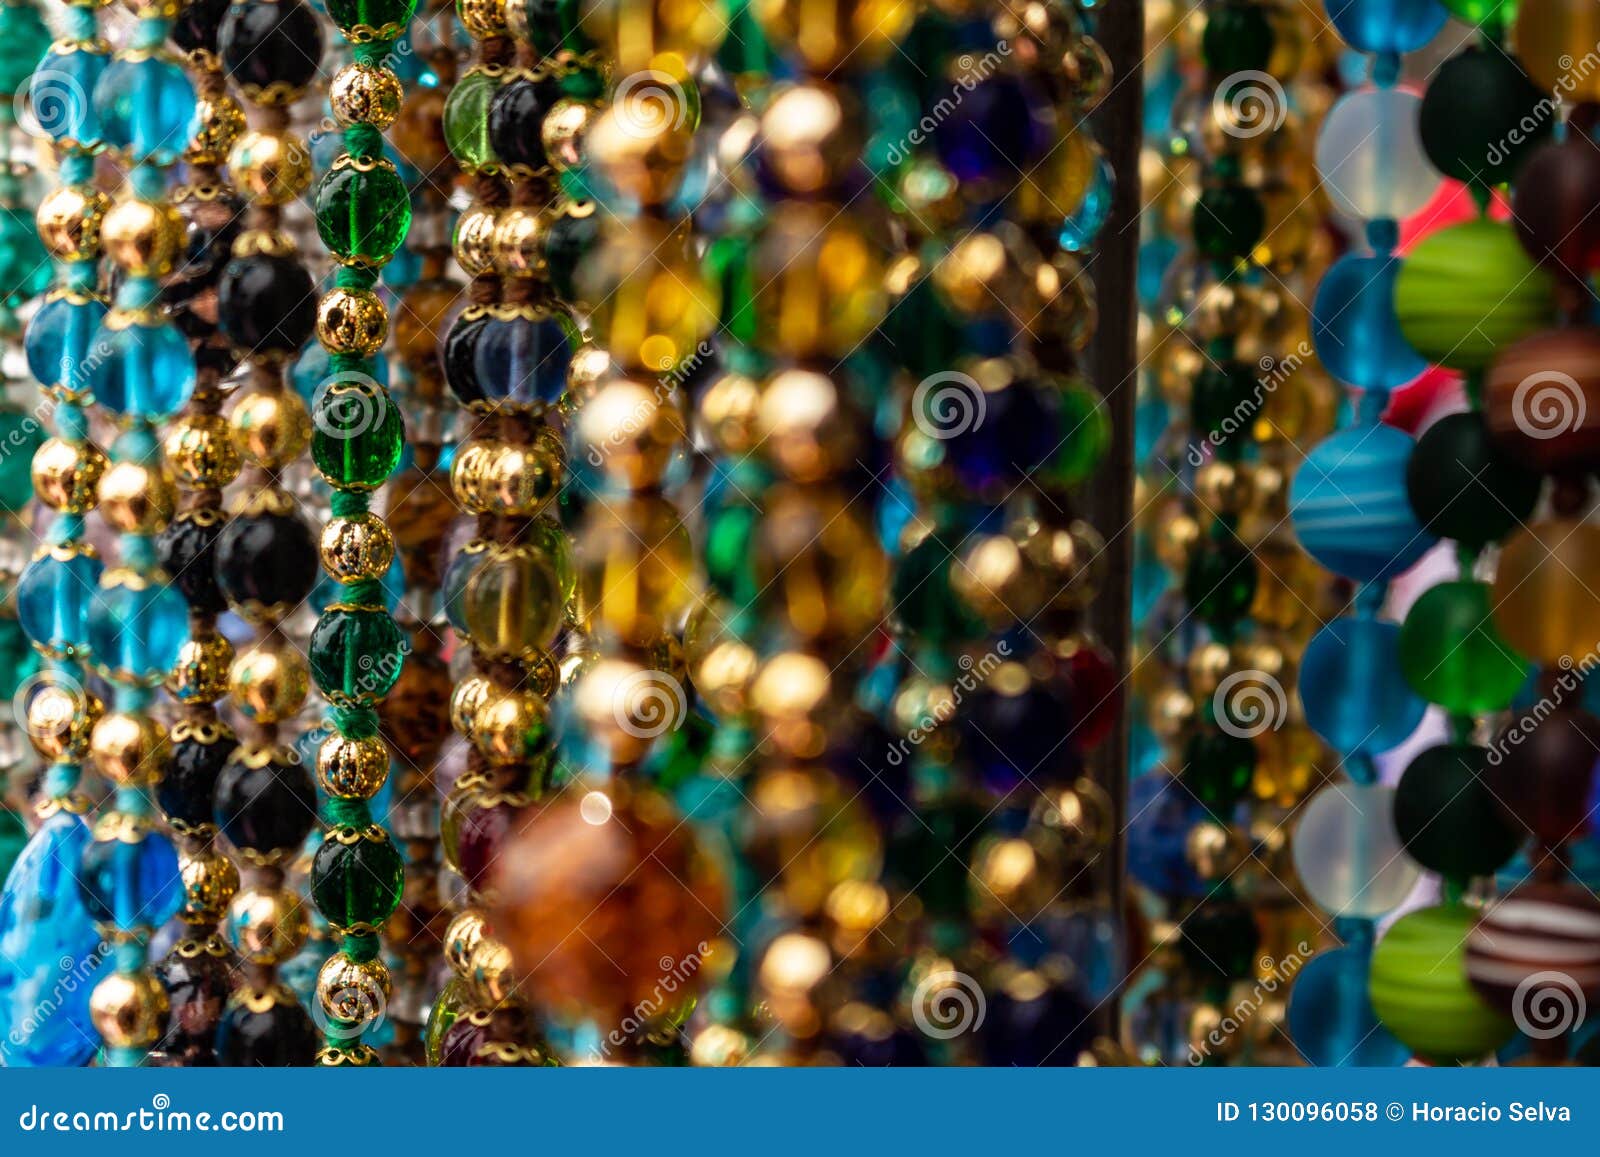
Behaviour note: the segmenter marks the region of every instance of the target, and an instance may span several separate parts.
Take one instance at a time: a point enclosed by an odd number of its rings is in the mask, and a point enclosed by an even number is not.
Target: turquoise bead
[[[97,669],[119,682],[152,686],[159,684],[177,660],[180,650],[189,638],[188,607],[185,598],[175,586],[151,582],[126,570],[110,574],[95,594],[89,611],[88,628],[91,649]]]
[[[111,959],[80,897],[77,876],[91,833],[79,817],[60,811],[43,822],[13,866],[0,895],[0,1060],[7,1066],[78,1066],[90,1060],[99,1038],[89,1019],[89,995]]]
[[[1064,219],[1058,234],[1058,243],[1069,252],[1083,252],[1093,246],[1109,216],[1115,189],[1115,177],[1109,162],[1103,156],[1097,159],[1095,171],[1082,202],[1075,211]]]
[[[175,328],[161,321],[140,319],[121,312],[111,312],[96,333],[96,350],[105,352],[89,374],[95,399],[113,412],[125,416],[144,416],[157,421],[172,416],[188,402],[196,380],[196,366],[189,344]]]
[[[0,43],[6,44],[6,51],[0,59],[0,94],[10,100],[27,84],[37,63],[53,43],[50,31],[33,4],[12,2],[0,6]]]
[[[1342,755],[1378,755],[1399,745],[1419,726],[1428,704],[1412,690],[1401,670],[1399,655],[1400,626],[1391,622],[1369,618],[1344,617],[1328,622],[1310,642],[1302,657],[1299,674],[1299,689],[1307,724]]]
[[[182,897],[178,857],[172,842],[160,832],[148,831],[136,842],[130,843],[114,838],[96,839],[86,851],[79,874],[80,895],[90,918],[121,929],[158,928],[176,914]]]
[[[0,297],[8,307],[15,308],[45,292],[49,288],[51,269],[49,257],[40,239],[31,212],[11,206],[0,209]]]
[[[1407,571],[1437,540],[1419,524],[1408,499],[1405,471],[1414,444],[1409,436],[1389,425],[1353,427],[1336,433],[1315,447],[1296,473],[1289,493],[1294,530],[1301,545],[1325,568],[1359,583],[1387,579]]]
[[[32,456],[46,438],[42,423],[32,415],[12,406],[0,404],[0,508],[16,514],[25,511],[33,495],[30,473]]]
[[[38,672],[42,664],[40,657],[33,648],[19,621],[14,618],[0,617],[0,699],[11,700],[24,684]]]
[[[96,557],[85,553],[66,554],[51,553],[36,559],[24,570],[18,582],[17,607],[21,626],[33,643],[53,654],[82,654],[89,646],[89,608],[97,593],[104,564]]]
[[[29,87],[31,108],[41,130],[55,141],[90,147],[102,142],[102,129],[92,96],[109,62],[109,48],[104,42],[71,44],[53,49],[43,57],[34,73]]]
[[[96,332],[108,312],[106,305],[97,298],[53,297],[40,307],[27,327],[24,343],[29,370],[36,380],[44,385],[63,385],[75,393],[89,385],[86,363]]]
[[[197,98],[192,84],[181,66],[160,56],[141,59],[116,59],[100,75],[93,92],[93,102],[105,140],[113,147],[126,149],[134,160],[164,166],[177,162],[193,136],[197,125]]]

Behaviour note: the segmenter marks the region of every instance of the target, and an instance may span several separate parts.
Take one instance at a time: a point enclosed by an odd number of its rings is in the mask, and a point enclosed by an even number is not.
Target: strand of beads
[[[115,946],[115,970],[95,988],[90,1005],[109,1065],[137,1065],[166,1030],[169,1005],[166,990],[145,963],[149,936],[177,911],[182,897],[176,849],[153,824],[150,788],[161,778],[168,753],[166,728],[153,717],[154,692],[176,664],[188,636],[187,603],[157,560],[156,537],[174,514],[175,492],[162,460],[157,428],[185,406],[195,386],[195,363],[186,341],[160,307],[160,280],[171,273],[183,249],[183,219],[165,197],[166,170],[176,163],[192,137],[197,118],[194,89],[181,66],[162,48],[172,23],[169,10],[142,8],[127,43],[96,83],[93,100],[106,144],[132,162],[125,194],[102,220],[101,241],[122,276],[113,307],[96,330],[97,360],[89,378],[94,397],[122,426],[99,486],[99,509],[120,536],[120,566],[103,574],[89,614],[90,645],[96,670],[114,684],[114,709],[95,724],[90,747],[98,772],[115,787],[113,806],[95,824],[95,842],[85,854],[81,880],[87,906]]]
[[[388,753],[379,734],[377,704],[398,681],[408,643],[386,607],[381,581],[394,558],[394,538],[383,520],[368,509],[370,498],[400,463],[405,440],[405,421],[385,389],[372,377],[374,356],[386,340],[389,316],[373,289],[381,269],[403,245],[411,220],[409,191],[392,162],[383,156],[383,132],[399,113],[403,98],[399,80],[383,60],[415,11],[415,0],[345,0],[328,10],[355,53],[331,82],[334,117],[343,126],[345,151],[319,182],[314,197],[319,235],[341,268],[318,307],[317,336],[330,355],[331,377],[314,400],[312,454],[320,475],[333,489],[332,516],[323,533],[321,555],[325,571],[343,587],[337,601],[326,607],[310,639],[311,671],[330,706],[332,731],[318,752],[319,777],[329,796],[330,827],[311,868],[311,893],[321,914],[342,937],[340,951],[328,959],[317,977],[317,1002],[328,1019],[319,1065],[378,1064],[378,1052],[360,1039],[364,1030],[383,1013],[392,990],[388,970],[379,956],[379,930],[399,903],[404,881],[404,859],[367,805],[388,774]]]
[[[224,68],[245,99],[255,106],[256,126],[240,136],[229,155],[229,174],[250,205],[218,289],[219,328],[248,363],[248,377],[238,390],[227,420],[235,447],[244,461],[240,489],[214,551],[219,583],[231,609],[255,629],[228,670],[229,700],[250,727],[216,779],[213,820],[241,863],[243,887],[230,906],[227,930],[244,972],[223,1015],[216,1050],[226,1065],[308,1065],[317,1049],[317,1027],[276,971],[307,941],[309,914],[286,880],[286,869],[316,822],[316,787],[285,729],[304,704],[310,685],[306,659],[281,628],[311,593],[317,573],[316,541],[282,482],[310,441],[310,420],[304,403],[285,381],[285,364],[306,343],[316,323],[313,285],[281,223],[283,209],[307,190],[311,175],[311,154],[288,126],[289,107],[316,75],[323,38],[315,15],[301,0],[233,4],[218,34]]]
[[[100,124],[88,96],[105,68],[111,49],[99,35],[94,3],[68,6],[64,34],[40,60],[29,85],[32,113],[59,156],[59,184],[39,205],[61,229],[40,231],[59,267],[59,282],[35,313],[24,338],[29,367],[52,403],[53,433],[34,454],[30,475],[41,506],[56,512],[41,546],[17,583],[18,622],[46,665],[32,687],[25,687],[25,728],[36,753],[47,764],[36,808],[40,823],[8,875],[0,904],[0,990],[8,994],[0,1015],[7,1028],[5,1061],[15,1065],[78,1065],[89,1059],[96,1046],[89,1013],[90,982],[105,965],[106,950],[80,897],[76,876],[91,834],[82,816],[89,805],[79,788],[92,727],[103,709],[86,679],[89,601],[104,569],[96,551],[85,540],[85,517],[95,506],[107,456],[89,437],[87,364],[96,327],[107,310],[99,289],[100,226],[109,200],[92,185],[94,155],[101,146]],[[33,993],[52,990],[64,972],[73,978],[67,998],[41,1018]]]
[[[1325,568],[1358,584],[1353,612],[1325,624],[1301,656],[1299,686],[1308,722],[1338,755],[1346,778],[1331,784],[1302,808],[1293,836],[1293,860],[1308,896],[1331,915],[1341,947],[1319,953],[1303,970],[1290,997],[1289,1025],[1292,1041],[1306,1058],[1320,1065],[1399,1063],[1406,1049],[1374,1019],[1374,1011],[1405,1041],[1409,1035],[1385,1013],[1394,982],[1383,947],[1373,956],[1375,920],[1404,901],[1418,877],[1418,866],[1402,852],[1395,834],[1393,788],[1379,782],[1375,758],[1406,740],[1421,720],[1426,706],[1400,673],[1398,624],[1379,618],[1390,580],[1410,568],[1435,542],[1404,499],[1411,437],[1379,421],[1391,392],[1427,368],[1397,325],[1398,222],[1423,207],[1440,180],[1423,151],[1417,128],[1423,100],[1397,83],[1401,55],[1427,43],[1446,17],[1438,3],[1420,0],[1394,19],[1374,5],[1347,4],[1335,15],[1336,25],[1354,47],[1371,53],[1370,84],[1347,94],[1331,109],[1319,132],[1315,159],[1323,187],[1338,211],[1364,223],[1365,250],[1345,254],[1323,276],[1313,306],[1313,338],[1320,363],[1352,392],[1353,422],[1312,449],[1291,487],[1292,518],[1300,543]],[[1442,1036],[1478,1027],[1470,1006],[1435,1018]],[[1403,946],[1416,930],[1429,931],[1438,909],[1403,918],[1391,947]]]
[[[234,647],[217,628],[217,616],[228,607],[216,574],[215,545],[226,523],[222,490],[237,477],[241,461],[221,412],[223,380],[237,367],[239,357],[218,326],[217,290],[239,228],[242,205],[221,168],[244,123],[243,110],[227,92],[216,40],[226,4],[189,4],[172,30],[172,41],[187,54],[198,97],[199,127],[185,155],[187,177],[172,196],[188,227],[183,258],[164,285],[162,299],[189,344],[196,366],[196,385],[182,416],[171,426],[164,443],[166,463],[180,491],[177,511],[158,541],[161,564],[189,605],[189,635],[166,686],[183,708],[169,734],[170,749],[157,800],[180,841],[184,897],[179,913],[184,929],[156,969],[172,1006],[168,1032],[161,1045],[162,1063],[191,1066],[215,1063],[216,1031],[231,987],[235,960],[218,927],[238,889],[238,868],[218,844],[212,805],[217,779],[238,741],[231,727],[219,716],[215,702],[225,696]]]

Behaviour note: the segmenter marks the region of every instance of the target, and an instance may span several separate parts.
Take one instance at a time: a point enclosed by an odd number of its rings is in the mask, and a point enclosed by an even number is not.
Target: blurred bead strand
[[[1401,675],[1398,624],[1380,618],[1390,580],[1407,570],[1435,544],[1407,503],[1405,473],[1413,440],[1380,420],[1391,393],[1427,367],[1403,335],[1397,318],[1398,224],[1428,203],[1440,180],[1423,151],[1418,131],[1422,97],[1398,84],[1402,54],[1423,46],[1445,21],[1445,11],[1435,0],[1413,0],[1400,20],[1386,9],[1360,0],[1341,9],[1335,24],[1354,47],[1370,53],[1370,83],[1344,95],[1333,107],[1319,129],[1315,160],[1324,191],[1339,212],[1353,219],[1364,247],[1343,256],[1323,275],[1313,306],[1313,340],[1320,363],[1351,392],[1351,423],[1311,449],[1289,490],[1297,540],[1322,566],[1357,585],[1352,612],[1324,624],[1302,654],[1297,677],[1307,721],[1337,754],[1344,777],[1330,783],[1299,810],[1290,848],[1306,894],[1331,915],[1340,946],[1315,955],[1297,979],[1289,1010],[1290,1037],[1302,1056],[1321,1065],[1398,1063],[1406,1058],[1405,1031],[1392,1036],[1373,1014],[1381,1018],[1379,962],[1373,953],[1376,920],[1406,900],[1420,872],[1395,835],[1394,788],[1379,782],[1376,757],[1403,742],[1421,722],[1426,705]],[[1432,917],[1412,912],[1400,924],[1414,929]]]
[[[237,478],[241,460],[221,412],[224,379],[237,367],[239,356],[217,325],[219,281],[238,233],[243,206],[222,170],[229,150],[244,126],[244,111],[227,91],[216,39],[227,6],[192,2],[181,11],[170,38],[186,56],[198,98],[199,126],[183,158],[187,166],[183,182],[173,189],[173,201],[187,225],[185,253],[163,285],[162,299],[189,344],[196,366],[196,386],[183,412],[164,436],[166,463],[179,491],[176,513],[157,542],[161,564],[189,605],[189,634],[166,686],[183,708],[170,731],[169,761],[156,796],[179,843],[184,895],[179,915],[184,930],[155,969],[172,1005],[168,1031],[160,1046],[160,1064],[189,1066],[215,1064],[216,1030],[234,980],[235,956],[218,930],[239,885],[238,868],[218,843],[213,803],[217,779],[237,745],[237,736],[219,714],[215,702],[227,695],[227,671],[234,657],[233,646],[217,627],[217,616],[228,607],[216,574],[215,545],[226,524],[222,490]]]
[[[167,728],[153,716],[157,689],[175,665],[188,638],[188,604],[158,561],[156,537],[175,512],[175,488],[165,469],[157,430],[187,404],[197,379],[193,354],[160,301],[161,280],[171,273],[184,248],[184,221],[167,197],[167,173],[191,141],[198,116],[194,87],[180,64],[164,48],[176,7],[141,7],[126,43],[95,84],[93,100],[106,145],[131,164],[123,196],[104,216],[100,238],[121,275],[113,307],[96,330],[97,361],[89,377],[92,394],[122,427],[99,487],[99,509],[119,535],[119,565],[103,574],[88,617],[95,669],[114,686],[113,709],[95,724],[90,751],[99,773],[114,787],[113,804],[95,823],[95,842],[85,855],[81,879],[86,903],[115,949],[115,969],[95,987],[90,1006],[110,1066],[138,1066],[165,1031],[170,1007],[166,990],[147,965],[149,936],[176,913],[182,898],[177,850],[157,825],[150,791],[162,776],[169,754]]]
[[[109,61],[110,47],[99,35],[96,3],[67,6],[64,32],[38,62],[29,85],[32,119],[55,146],[59,183],[40,202],[41,238],[56,261],[60,277],[29,323],[23,343],[31,372],[44,388],[51,434],[34,455],[30,473],[40,506],[56,513],[17,585],[19,624],[43,660],[43,670],[20,689],[29,741],[46,765],[36,807],[39,825],[8,875],[0,904],[0,959],[7,999],[0,1009],[8,1029],[7,1064],[80,1065],[97,1049],[90,1014],[90,980],[105,966],[108,952],[80,895],[76,872],[92,836],[82,817],[90,805],[80,786],[92,728],[104,709],[87,681],[89,605],[105,566],[85,537],[86,516],[98,504],[98,487],[108,465],[104,451],[91,440],[89,363],[96,329],[108,310],[99,286],[100,228],[110,200],[92,184],[95,155],[102,147],[100,122],[89,96]],[[40,1019],[32,993],[51,990],[64,971],[80,979],[59,1009]]]
[[[228,171],[248,205],[243,230],[236,239],[218,290],[219,328],[249,365],[228,413],[231,436],[244,465],[230,517],[214,548],[218,579],[230,608],[254,628],[254,636],[240,649],[228,672],[229,700],[250,726],[218,777],[213,804],[215,822],[240,862],[244,885],[230,906],[227,935],[241,958],[242,974],[219,1028],[217,1055],[223,1065],[309,1066],[318,1048],[316,1024],[277,973],[309,937],[309,911],[286,880],[286,870],[316,823],[316,787],[293,742],[293,720],[306,702],[310,676],[306,658],[281,628],[310,595],[317,576],[317,541],[283,482],[308,446],[312,427],[305,403],[286,381],[286,366],[314,332],[316,305],[314,286],[283,226],[283,211],[307,190],[312,174],[310,150],[289,127],[289,107],[317,75],[323,40],[316,14],[301,0],[253,0],[230,7],[219,32],[219,49],[227,76],[253,109],[254,126],[240,136],[229,153]]]

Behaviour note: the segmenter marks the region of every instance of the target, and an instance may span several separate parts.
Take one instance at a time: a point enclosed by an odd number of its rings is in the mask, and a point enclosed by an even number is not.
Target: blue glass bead
[[[933,143],[941,163],[962,182],[1003,181],[1009,190],[1018,172],[1025,172],[1043,158],[1056,141],[1056,119],[1048,94],[1033,79],[1022,73],[1001,72],[991,75],[964,93],[964,97],[933,132]]]
[[[942,441],[944,456],[961,485],[973,495],[1000,498],[1045,463],[1058,444],[1058,424],[1043,387],[1028,379],[991,392],[979,389],[972,378],[963,374],[947,372],[924,379],[915,390],[913,419],[927,436]]]
[[[1130,873],[1141,883],[1160,895],[1168,897],[1203,895],[1207,888],[1193,869],[1187,849],[1188,834],[1196,824],[1212,818],[1190,792],[1165,771],[1155,771],[1138,777],[1129,785],[1127,862]]]
[[[576,337],[571,334],[571,325],[562,315],[548,314],[532,318],[520,315],[491,317],[477,342],[474,356],[476,376],[489,403],[522,406],[554,405],[563,394]]]
[[[113,838],[96,838],[85,851],[79,879],[81,897],[90,919],[122,929],[159,927],[176,914],[182,897],[178,855],[170,839],[157,831],[146,831],[141,839],[132,843]]]
[[[180,650],[189,638],[188,603],[176,587],[165,583],[151,583],[130,571],[113,572],[95,594],[89,613],[89,637],[96,667],[107,676],[121,682],[152,686],[159,684],[177,660]]]
[[[196,365],[189,345],[176,328],[158,320],[141,320],[130,314],[112,311],[96,333],[97,352],[103,348],[104,354],[92,368],[90,379],[96,400],[120,416],[142,415],[158,421],[177,413],[190,398],[196,378]]]
[[[1058,235],[1058,241],[1062,248],[1070,252],[1082,252],[1094,245],[1109,215],[1114,195],[1115,177],[1109,161],[1102,155],[1097,159],[1095,171],[1081,203],[1073,213],[1065,218]]]
[[[166,166],[177,161],[193,137],[198,123],[196,92],[183,67],[158,55],[139,59],[120,58],[113,61],[100,76],[93,91],[93,101],[105,140],[113,147],[127,150],[134,161]]]
[[[87,146],[102,142],[101,124],[92,97],[109,61],[107,45],[101,42],[96,44],[73,44],[51,50],[40,62],[31,79],[29,89],[31,107],[42,131],[57,142],[74,142]]]
[[[1293,527],[1300,544],[1324,567],[1342,576],[1363,582],[1390,578],[1407,570],[1437,542],[1417,521],[1406,494],[1405,469],[1414,444],[1412,438],[1391,426],[1356,426],[1336,433],[1316,446],[1297,470],[1290,491]]]
[[[28,325],[25,337],[25,351],[30,372],[43,385],[64,385],[75,393],[89,385],[86,363],[98,327],[107,314],[107,306],[97,299],[67,296],[53,298],[40,307]]]
[[[1319,359],[1334,378],[1360,389],[1391,390],[1412,381],[1427,369],[1430,363],[1415,352],[1400,330],[1394,307],[1394,287],[1401,268],[1401,260],[1391,255],[1366,255],[1346,254],[1327,271],[1319,285],[1312,310],[1313,343]]]
[[[1288,1019],[1290,1039],[1309,1063],[1321,1067],[1402,1066],[1411,1056],[1410,1050],[1383,1027],[1372,1009],[1369,991],[1370,952],[1353,946],[1321,952],[1310,960],[1295,979],[1289,996]]]
[[[0,895],[0,1060],[7,1066],[78,1066],[94,1054],[99,1040],[89,1018],[89,996],[110,955],[82,903],[77,878],[90,833],[81,818],[60,811],[43,822],[14,864]]]
[[[19,620],[23,629],[35,645],[57,655],[85,654],[89,647],[89,610],[97,591],[104,564],[94,555],[57,548],[32,561],[19,579],[17,602]]]
[[[1151,312],[1159,307],[1167,272],[1180,250],[1179,243],[1174,239],[1166,237],[1155,237],[1143,243],[1138,251],[1137,264],[1137,291],[1141,308]]]
[[[1375,755],[1398,746],[1416,729],[1426,711],[1426,702],[1411,689],[1399,667],[1399,625],[1371,618],[1343,617],[1327,623],[1305,648],[1299,675],[1299,688],[1307,723],[1339,753]]]
[[[1359,52],[1405,54],[1415,51],[1432,40],[1444,24],[1449,14],[1439,0],[1328,0],[1326,10],[1342,39]]]

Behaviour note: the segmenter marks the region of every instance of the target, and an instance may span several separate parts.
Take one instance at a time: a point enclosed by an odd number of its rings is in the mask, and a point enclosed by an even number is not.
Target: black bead
[[[218,34],[222,59],[230,78],[244,89],[247,97],[277,84],[292,90],[304,87],[316,76],[323,49],[323,33],[314,11],[301,0],[279,0],[275,2],[234,4],[228,11]]]
[[[1259,929],[1249,908],[1235,901],[1217,900],[1204,903],[1183,919],[1178,947],[1181,955],[1192,972],[1219,981],[1243,979],[1253,974],[1260,937]]]
[[[476,374],[476,353],[478,341],[490,319],[487,314],[468,309],[455,319],[445,339],[443,353],[443,364],[446,380],[452,392],[464,406],[485,400],[485,395]]]
[[[204,953],[188,956],[171,953],[155,965],[153,971],[167,992],[170,1005],[168,1029],[158,1049],[164,1053],[183,1054],[188,1065],[197,1057],[208,1057],[211,1064],[215,1063],[213,1048],[232,986],[233,959]]]
[[[230,260],[223,272],[218,291],[219,328],[239,347],[252,353],[295,354],[305,345],[315,330],[317,295],[310,273],[292,256],[259,254]]]
[[[195,826],[213,822],[216,785],[221,772],[238,745],[237,737],[225,730],[212,742],[203,742],[192,734],[172,743],[169,765],[157,788],[157,798],[163,812],[172,820]]]
[[[1093,1040],[1093,1006],[1075,990],[1059,980],[1040,987],[1022,986],[1015,991],[1004,987],[988,996],[986,1014],[978,1030],[983,1062],[991,1066],[1038,1067],[1042,1066],[1069,1067],[1077,1064],[1079,1055]],[[959,1018],[967,1014],[968,1006],[957,990],[952,990],[942,1011],[937,1004],[930,1012]],[[977,999],[969,988],[965,995],[968,1000]]]
[[[187,601],[191,610],[215,615],[226,609],[226,600],[218,583],[214,555],[215,545],[226,524],[226,520],[209,511],[189,511],[176,516],[159,535],[157,544],[160,564]]]
[[[200,51],[215,53],[218,48],[220,27],[229,9],[229,0],[188,0],[180,9],[172,27],[170,35],[175,45],[185,53]]]
[[[277,1003],[264,1012],[254,1012],[244,1005],[235,1005],[226,1011],[218,1032],[217,1053],[222,1065],[232,1067],[308,1067],[314,1062],[318,1048],[318,1032],[310,1016],[298,1003]]]
[[[267,854],[297,850],[316,823],[316,789],[308,769],[303,764],[274,761],[254,768],[235,757],[226,764],[216,782],[213,816],[220,831],[236,848]]]
[[[318,550],[310,527],[294,514],[261,513],[230,518],[215,546],[215,559],[220,585],[230,604],[295,607],[311,593],[319,572]]]
[[[600,226],[599,215],[591,210],[576,216],[571,210],[560,213],[551,221],[544,240],[543,252],[548,268],[551,285],[563,300],[575,302],[580,299],[575,280],[577,269],[584,258],[593,253],[599,242]]]
[[[506,165],[525,167],[536,171],[544,169],[549,162],[541,140],[540,125],[547,111],[561,95],[558,84],[552,80],[536,81],[528,77],[518,77],[503,85],[492,99],[488,114],[488,134],[495,153]]]

